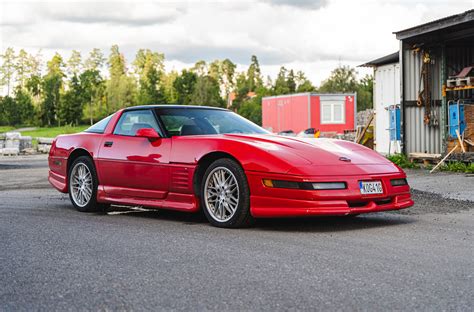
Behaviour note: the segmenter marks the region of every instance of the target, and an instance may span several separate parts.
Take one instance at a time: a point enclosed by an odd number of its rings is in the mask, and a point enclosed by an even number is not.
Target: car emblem
[[[340,161],[351,162],[351,159],[346,157],[340,157],[339,159]]]

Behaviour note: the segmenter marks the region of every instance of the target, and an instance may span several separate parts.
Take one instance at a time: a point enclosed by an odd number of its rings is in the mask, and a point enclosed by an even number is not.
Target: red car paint
[[[375,152],[358,144],[340,140],[291,138],[273,135],[220,134],[165,137],[152,141],[144,137],[114,135],[113,129],[123,111],[119,111],[113,115],[103,134],[85,132],[76,134],[59,136],[53,143],[49,157],[49,181],[55,188],[64,193],[68,191],[67,180],[68,161],[77,153],[86,153],[92,157],[98,174],[99,184],[97,196],[98,202],[153,207],[193,212],[200,209],[200,203],[194,187],[195,175],[202,159],[212,153],[226,154],[236,159],[245,171],[250,189],[251,214],[255,217],[269,217],[355,214],[406,208],[413,205],[408,185],[392,187],[390,179],[406,178],[405,173],[398,167]],[[347,190],[313,190],[270,188],[263,185],[262,179],[270,179],[303,182],[346,182]],[[380,180],[383,185],[383,194],[373,195],[361,195],[358,185],[361,180]],[[349,158],[350,162],[340,160],[341,156]],[[107,141],[113,141],[113,146],[105,146]]]

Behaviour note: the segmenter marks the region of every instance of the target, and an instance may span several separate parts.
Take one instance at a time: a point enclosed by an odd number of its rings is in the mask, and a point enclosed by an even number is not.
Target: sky
[[[46,61],[57,51],[67,59],[73,49],[80,51],[84,58],[94,48],[100,48],[107,56],[111,45],[118,44],[128,62],[132,61],[138,48],[147,48],[164,53],[166,70],[179,70],[191,66],[198,60],[210,61],[227,58],[238,64],[238,70],[245,70],[249,63],[251,55],[257,55],[264,75],[275,78],[280,66],[304,71],[309,79],[317,86],[339,65],[357,66],[371,60],[397,51],[399,44],[393,32],[474,8],[474,0],[441,1],[437,0],[425,0],[421,1],[399,0],[380,1],[372,0],[312,0],[172,1],[4,1],[0,0],[0,49],[3,53],[8,46],[18,50],[22,48],[31,53],[40,51]],[[371,69],[357,67],[359,76],[371,73]]]

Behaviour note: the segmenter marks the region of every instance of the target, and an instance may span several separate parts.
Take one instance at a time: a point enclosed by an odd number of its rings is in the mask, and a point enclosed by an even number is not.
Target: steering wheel
[[[244,132],[238,129],[232,129],[225,132],[228,133],[242,133]]]

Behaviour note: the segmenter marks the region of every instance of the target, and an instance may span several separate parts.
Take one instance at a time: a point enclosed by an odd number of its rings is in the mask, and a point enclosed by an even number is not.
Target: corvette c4
[[[413,205],[405,174],[401,169],[372,150],[357,144],[340,140],[285,137],[274,135],[229,110],[197,106],[156,105],[125,108],[102,120],[81,133],[56,137],[49,155],[49,181],[59,191],[68,193],[72,203],[79,211],[88,212],[101,210],[112,204],[130,205],[195,212],[201,209],[211,224],[220,227],[238,227],[250,225],[255,218],[336,215],[349,215],[407,208]]]

